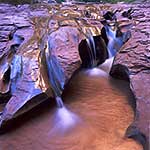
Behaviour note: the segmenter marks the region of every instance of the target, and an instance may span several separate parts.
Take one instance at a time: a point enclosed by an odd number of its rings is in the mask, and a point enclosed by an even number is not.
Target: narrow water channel
[[[125,138],[125,132],[130,123],[133,121],[134,115],[133,109],[129,103],[134,100],[133,96],[129,89],[129,84],[124,81],[113,79],[105,72],[99,68],[95,68],[90,70],[84,70],[79,72],[72,78],[63,94],[64,104],[65,106],[62,108],[57,108],[55,104],[51,104],[52,100],[47,101],[46,103],[30,112],[30,115],[28,112],[21,120],[21,124],[16,123],[16,129],[14,125],[14,128],[8,132],[0,136],[0,140],[1,150],[34,150],[32,149],[41,150],[141,150],[140,145],[131,139]]]

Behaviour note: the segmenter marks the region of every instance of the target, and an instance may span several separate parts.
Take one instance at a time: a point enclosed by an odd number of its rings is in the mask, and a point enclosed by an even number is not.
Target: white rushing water
[[[65,134],[74,128],[77,123],[79,123],[80,120],[78,116],[72,112],[67,108],[64,106],[60,108],[60,107],[57,108],[54,116],[54,124],[49,133],[49,136],[55,136],[55,134],[58,134],[63,136]]]
[[[64,105],[62,99],[62,98],[57,96],[56,99],[56,101],[58,108],[62,108]]]
[[[90,60],[90,65],[93,67],[97,66],[96,65],[96,50],[95,46],[94,37],[93,36],[89,36],[86,40],[89,47],[90,52],[89,50]]]

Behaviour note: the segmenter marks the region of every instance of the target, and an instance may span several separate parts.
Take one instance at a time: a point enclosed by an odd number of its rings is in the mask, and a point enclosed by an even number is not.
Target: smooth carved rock
[[[78,46],[81,40],[86,38],[86,34],[90,34],[90,36],[96,35],[100,34],[100,29],[101,23],[95,25],[95,22],[98,22],[98,18],[96,17],[94,22],[92,23],[90,18],[86,18],[85,14],[83,13],[84,9],[79,10],[73,7],[68,11],[68,8],[63,9],[57,5],[52,7],[52,6],[43,5],[43,7],[39,6],[41,5],[31,7],[24,5],[25,6],[16,7],[9,5],[0,5],[2,13],[0,14],[2,22],[0,23],[1,27],[1,37],[3,37],[0,43],[0,71],[1,75],[0,82],[0,103],[8,102],[7,103],[2,112],[0,118],[0,124],[1,126],[6,122],[26,112],[47,99],[51,97],[60,97],[65,85],[71,77],[74,71],[80,68],[81,62],[78,50]],[[2,8],[6,6],[9,10],[13,9],[6,15],[4,15],[6,11]],[[97,58],[99,64],[103,62],[106,59],[107,55],[105,55],[102,61]],[[82,15],[83,19],[79,19],[79,15]],[[97,51],[101,51],[100,47],[99,45]],[[104,45],[104,53],[106,53],[106,48]],[[79,14],[78,11],[82,12]],[[3,44],[5,41],[6,45]],[[97,47],[98,40],[96,45]]]
[[[142,5],[141,4],[137,5],[133,15],[133,18],[136,23],[136,25],[132,27],[132,36],[130,40],[122,47],[120,51],[115,58],[111,73],[112,76],[128,80],[130,81],[130,85],[131,89],[134,94],[136,101],[136,113],[134,122],[130,126],[127,131],[127,136],[133,138],[134,138],[139,141],[143,144],[144,150],[149,150],[150,142],[149,140],[150,138],[150,92],[149,88],[150,82],[150,41],[150,32],[149,28],[150,16],[149,17],[150,9],[150,3],[146,3]],[[135,7],[134,4],[133,7]]]
[[[79,57],[75,57],[75,54],[78,55],[77,51],[74,47],[74,45],[66,50],[63,45],[62,45],[61,49],[54,48],[59,51],[61,50],[62,54],[55,51],[56,55],[54,54],[47,55],[46,49],[48,48],[48,45],[44,45],[40,50],[41,44],[40,47],[37,39],[42,40],[38,38],[35,31],[27,42],[20,46],[17,52],[11,52],[12,50],[11,48],[9,52],[12,54],[5,54],[10,55],[5,58],[1,58],[2,63],[1,66],[4,67],[0,70],[4,71],[3,76],[1,80],[1,88],[2,86],[1,92],[2,94],[11,91],[12,96],[6,105],[2,114],[1,118],[1,122],[6,121],[15,117],[21,114],[42,102],[50,97],[53,97],[53,93],[55,89],[53,89],[53,81],[57,81],[57,86],[61,86],[61,91],[66,81],[71,75],[80,65],[79,61]],[[56,43],[60,45],[65,44],[61,39],[57,39],[55,36]],[[51,40],[54,37],[49,37],[50,39],[46,39],[51,46]],[[68,56],[70,51],[69,60],[63,56]],[[59,70],[63,68],[65,70],[64,72],[61,70]],[[59,40],[60,44],[56,42]],[[66,30],[66,36],[68,31]],[[57,73],[61,73],[58,76]],[[64,73],[64,79],[62,76]],[[71,32],[74,34],[76,32]],[[77,52],[73,51],[73,47],[75,51]],[[11,60],[8,62],[9,58]],[[58,81],[59,79],[63,81]],[[65,34],[65,31],[62,32]],[[70,41],[68,38],[68,42]],[[63,50],[64,49],[64,53]]]

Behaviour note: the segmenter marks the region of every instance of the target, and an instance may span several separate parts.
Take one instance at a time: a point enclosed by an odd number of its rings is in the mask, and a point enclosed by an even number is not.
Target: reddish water
[[[106,73],[101,70],[94,69],[91,71],[83,71],[75,75],[67,87],[63,97],[65,101],[65,108],[61,109],[57,109],[55,105],[51,106],[51,101],[53,100],[47,102],[40,107],[39,107],[34,111],[28,113],[14,125],[14,128],[8,132],[0,136],[0,150],[67,150],[141,150],[142,148],[134,141],[130,139],[125,138],[125,133],[126,129],[133,120],[134,114],[129,102],[133,100],[132,94],[129,90],[129,86],[127,82],[115,80],[108,77]],[[20,121],[22,123],[17,123]]]

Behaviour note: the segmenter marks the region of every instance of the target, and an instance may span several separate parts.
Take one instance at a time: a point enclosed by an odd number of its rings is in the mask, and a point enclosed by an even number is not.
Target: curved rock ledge
[[[150,82],[150,34],[149,30],[150,24],[150,3],[145,3],[147,4],[142,4],[132,5],[135,9],[133,16],[133,20],[137,23],[133,26],[131,32],[132,32],[132,36],[130,40],[123,46],[115,58],[111,72],[111,75],[117,78],[127,79],[127,81],[129,77],[130,82],[130,86],[133,93],[136,99],[136,113],[134,122],[130,126],[127,131],[127,136],[135,139],[142,143],[144,150],[149,150],[150,143],[149,138],[150,140],[150,108],[149,110],[150,104],[150,92],[149,88]],[[124,66],[121,69],[120,66]]]

